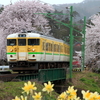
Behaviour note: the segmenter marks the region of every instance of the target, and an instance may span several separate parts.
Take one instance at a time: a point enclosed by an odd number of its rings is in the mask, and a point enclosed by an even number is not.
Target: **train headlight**
[[[32,49],[32,51],[35,51],[35,49]]]
[[[10,57],[13,57],[13,55],[10,55]]]
[[[35,57],[35,55],[32,55],[32,57]]]
[[[10,49],[10,52],[14,51],[12,50],[14,49]]]

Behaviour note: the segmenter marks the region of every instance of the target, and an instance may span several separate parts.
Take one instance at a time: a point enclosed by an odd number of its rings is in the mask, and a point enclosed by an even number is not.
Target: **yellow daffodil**
[[[77,90],[74,90],[74,86],[69,87],[71,86],[69,86],[68,90],[66,91],[67,95],[67,100],[74,100],[75,97],[76,99],[77,94],[77,92],[76,94]]]
[[[98,94],[97,99],[100,100],[100,95],[99,96]]]
[[[25,97],[21,96],[21,100],[27,100],[27,97]]]
[[[97,98],[97,100],[100,100],[100,94]]]
[[[91,94],[89,91],[86,91],[86,92],[83,90],[82,89],[83,98],[87,100],[87,98],[88,100]]]
[[[54,84],[51,84],[50,80],[47,85],[47,83],[44,83],[44,87],[45,86],[42,91],[47,91],[49,93],[53,91],[54,89],[53,88]]]
[[[67,98],[66,92],[61,93],[58,97],[57,100],[66,100]]]
[[[77,98],[71,99],[74,100],[81,100],[80,97],[75,97]]]
[[[14,100],[20,100],[20,98],[16,96],[15,99],[11,99]]]
[[[23,84],[26,85],[21,89],[25,90],[23,91],[26,92],[28,95],[30,91],[31,93],[32,91],[38,89],[35,87],[35,83],[32,84],[29,80],[28,83]]]
[[[42,96],[41,97],[41,92],[37,93],[34,94],[36,95],[32,96],[34,99],[35,100],[41,100]]]
[[[100,96],[99,95],[96,91],[95,93],[91,93],[90,98],[89,96],[89,100],[100,100]]]

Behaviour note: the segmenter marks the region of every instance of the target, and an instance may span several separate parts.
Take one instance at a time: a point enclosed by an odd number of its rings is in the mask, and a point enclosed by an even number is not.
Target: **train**
[[[7,48],[6,46],[7,54],[7,59],[9,66],[10,69],[15,72],[23,72],[27,71],[31,72],[35,71],[39,71],[39,69],[59,68],[67,68],[69,65],[70,52],[69,52],[70,47],[68,43],[64,43],[66,42],[60,39],[57,39],[53,37],[44,35],[41,33],[32,31],[28,31],[26,32],[14,33],[7,36]]]

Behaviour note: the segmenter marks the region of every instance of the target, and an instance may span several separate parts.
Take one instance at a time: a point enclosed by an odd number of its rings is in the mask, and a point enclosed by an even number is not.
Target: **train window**
[[[70,53],[70,49],[68,49],[68,53]]]
[[[46,48],[46,44],[47,43],[43,42],[43,50],[47,49]]]
[[[26,37],[26,34],[19,34],[18,37]]]
[[[50,51],[52,51],[52,46],[50,42]]]
[[[28,45],[39,45],[40,43],[40,39],[28,39]]]
[[[15,46],[16,44],[16,39],[7,39],[7,46]]]
[[[56,44],[54,44],[54,52],[56,52]]]
[[[62,47],[60,45],[60,52],[62,52],[61,49]]]
[[[56,45],[56,50],[58,53],[58,45]]]
[[[44,41],[42,44],[42,50],[45,50],[44,45]]]
[[[66,47],[64,47],[64,53],[66,53]]]
[[[21,46],[25,46],[26,44],[26,39],[18,39],[18,45]]]
[[[60,52],[60,45],[58,45],[58,52]]]
[[[66,47],[64,47],[64,53],[66,53]]]
[[[67,53],[67,47],[65,47],[65,53]]]
[[[52,44],[48,43],[49,45],[48,49],[49,48],[48,50],[50,51],[51,45]]]
[[[60,49],[62,50],[59,51],[63,52],[62,47],[62,45]]]
[[[53,51],[53,47],[51,43],[51,51]]]
[[[64,52],[64,49],[62,45],[62,52]]]
[[[46,51],[48,51],[48,43],[46,43]]]

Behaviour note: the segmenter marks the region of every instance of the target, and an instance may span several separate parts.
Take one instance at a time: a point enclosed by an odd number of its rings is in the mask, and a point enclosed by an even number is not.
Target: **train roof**
[[[43,35],[44,34],[34,33],[14,33],[9,35],[8,34],[7,38],[17,38],[19,34],[26,34],[26,37],[40,37],[52,40],[60,42],[65,43],[63,40],[59,39],[49,36]]]

